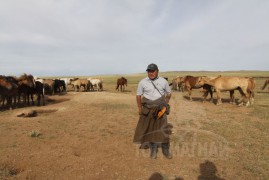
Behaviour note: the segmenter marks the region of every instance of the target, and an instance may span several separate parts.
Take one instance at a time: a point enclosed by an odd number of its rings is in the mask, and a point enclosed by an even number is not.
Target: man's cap
[[[158,66],[156,64],[152,63],[153,64],[149,64],[146,71],[153,71],[158,70]]]

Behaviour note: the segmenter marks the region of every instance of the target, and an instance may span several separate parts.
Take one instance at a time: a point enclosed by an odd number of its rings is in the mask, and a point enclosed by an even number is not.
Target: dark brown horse
[[[20,103],[20,98],[21,94],[24,94],[24,106],[26,103],[26,97],[27,99],[27,104],[30,105],[30,96],[31,90],[29,89],[34,88],[35,88],[35,81],[33,76],[31,75],[24,74],[22,75],[18,78],[17,77],[18,85],[18,103]]]
[[[12,77],[0,76],[0,92],[2,103],[2,107],[4,107],[5,101],[6,99],[7,101],[7,107],[10,109],[12,105],[12,98],[14,98],[14,107],[16,107],[16,98],[18,90],[18,86],[14,77]]]
[[[30,89],[30,93],[33,106],[34,104],[33,95],[36,94],[37,96],[37,106],[40,106],[40,102],[42,97],[42,103],[43,107],[45,105],[45,101],[44,97],[45,93],[45,88],[44,84],[39,81],[37,81],[35,82],[36,86]]]
[[[118,79],[117,78],[117,83],[116,90],[120,91],[119,90],[119,86],[120,88],[120,90],[123,91],[125,90],[125,84],[127,88],[127,79],[123,77],[122,77]]]

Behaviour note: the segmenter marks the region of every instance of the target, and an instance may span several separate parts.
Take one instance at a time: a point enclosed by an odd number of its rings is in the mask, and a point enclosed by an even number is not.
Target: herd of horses
[[[10,109],[15,108],[19,106],[24,106],[35,105],[34,99],[34,95],[36,95],[37,105],[45,105],[45,97],[44,99],[45,94],[50,95],[59,94],[59,93],[63,94],[67,91],[67,86],[70,86],[71,90],[79,92],[82,87],[86,91],[103,91],[103,80],[96,78],[66,78],[50,79],[46,79],[35,77],[31,75],[24,74],[19,77],[11,76],[6,76],[0,75],[0,101],[1,99],[0,109]],[[124,92],[125,90],[125,85],[127,88],[127,78],[122,77],[117,79],[116,90]],[[19,99],[23,96],[23,102]]]
[[[103,82],[101,79],[93,78],[82,79],[76,78],[69,78],[49,79],[45,79],[34,77],[31,75],[24,74],[19,77],[11,76],[6,76],[0,75],[0,98],[1,102],[0,106],[0,110],[5,109],[10,109],[15,108],[19,106],[23,106],[35,105],[34,100],[34,95],[36,95],[37,105],[45,105],[45,97],[44,99],[45,94],[52,95],[66,92],[67,86],[71,86],[74,91],[79,91],[81,87],[84,87],[84,91],[103,91]],[[21,97],[23,97],[23,101],[20,100]],[[30,97],[32,102],[30,103]]]
[[[192,89],[199,89],[201,88],[204,93],[203,96],[203,101],[204,103],[209,93],[211,97],[209,101],[213,102],[213,92],[216,92],[217,96],[217,103],[215,104],[219,105],[222,104],[221,96],[221,92],[225,91],[229,91],[230,95],[230,103],[235,104],[235,99],[234,94],[235,90],[238,90],[241,95],[241,97],[238,102],[238,105],[242,105],[244,104],[247,106],[254,103],[254,95],[255,95],[254,91],[256,84],[256,82],[254,78],[248,77],[236,77],[220,76],[216,77],[196,76],[198,77],[191,76],[187,75],[189,76],[182,77],[178,77],[174,78],[170,84],[171,87],[172,85],[172,89],[182,91],[186,90],[188,91],[189,99],[192,100]],[[269,80],[266,80],[262,89],[265,89],[266,85],[269,84]]]
[[[3,107],[8,109],[15,108],[19,105],[30,105],[30,97],[33,106],[35,104],[33,96],[36,95],[37,105],[40,106],[42,101],[42,105],[45,105],[44,94],[53,95],[59,93],[66,92],[67,86],[71,86],[72,90],[79,91],[83,87],[85,91],[103,91],[103,80],[95,78],[84,78],[86,79],[75,78],[42,79],[30,75],[24,74],[19,77],[11,76],[6,76],[0,75],[0,98],[3,110]],[[230,103],[235,104],[234,92],[238,90],[241,95],[241,99],[239,99],[239,106],[244,104],[247,106],[254,102],[254,91],[256,83],[254,78],[246,77],[232,77],[222,76],[214,77],[198,76],[196,77],[188,75],[188,76],[174,78],[169,85],[175,90],[184,91],[188,91],[189,99],[192,100],[192,89],[199,89],[201,88],[204,93],[202,98],[204,103],[210,93],[210,102],[213,102],[213,92],[216,92],[217,96],[217,105],[222,104],[221,96],[221,92],[225,91],[229,91],[230,95]],[[116,86],[116,90],[124,92],[128,81],[124,76],[117,79]],[[265,89],[269,82],[268,78],[261,89]],[[21,97],[23,97],[23,102],[20,101]]]

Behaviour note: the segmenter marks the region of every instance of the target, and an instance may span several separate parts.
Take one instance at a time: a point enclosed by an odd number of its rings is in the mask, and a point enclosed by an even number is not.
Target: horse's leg
[[[30,94],[27,92],[26,96],[27,106],[30,106]]]
[[[231,90],[230,92],[229,90],[230,96],[230,102],[231,104],[235,104],[234,91],[235,90]]]
[[[86,90],[86,85],[82,85],[84,89],[84,93]]]
[[[238,106],[240,106],[244,104],[244,102],[246,102],[246,106],[250,105],[249,104],[249,99],[250,97],[248,91],[247,93],[247,88],[243,87],[241,87],[238,89],[242,97],[239,102]]]
[[[251,93],[250,104],[254,104],[254,99],[255,93],[254,95],[254,90],[251,90]]]
[[[213,92],[211,87],[209,90],[209,91],[211,98],[210,97],[210,102],[213,102]]]
[[[16,94],[13,95],[14,104],[14,108],[16,108],[17,104],[16,102],[17,98],[16,100]]]
[[[2,95],[1,99],[2,97],[2,107],[4,107],[5,99],[6,99],[5,95]]]
[[[242,90],[245,95],[245,99],[247,100],[246,105],[247,106],[251,105],[250,104],[250,95],[247,91],[247,86],[244,90],[243,88]]]
[[[40,95],[42,96],[43,106],[45,106],[45,97],[43,93]]]
[[[45,99],[44,86],[41,91],[39,89],[38,95],[42,97],[43,105],[44,107],[45,103]],[[40,101],[40,100],[39,99],[39,101]]]
[[[10,111],[12,108],[12,96],[9,95],[7,98],[7,106]]]
[[[188,88],[189,96],[189,100],[192,101],[192,95],[191,97],[192,93],[192,88]]]
[[[185,87],[187,91],[189,96],[189,100],[192,101],[191,92],[191,87],[189,86],[187,86]]]
[[[38,91],[37,96],[37,106],[40,106],[40,103],[41,95]]]
[[[27,100],[27,105],[30,106],[30,93],[27,92],[26,96]]]
[[[26,94],[24,92],[23,97],[23,104],[25,107],[26,103]]]
[[[202,102],[205,103],[207,97],[209,92],[210,91],[206,90],[203,95],[203,99]]]
[[[243,104],[243,102],[245,94],[243,92],[241,88],[238,88],[238,90],[241,95],[241,97],[238,101],[238,106],[244,105]]]
[[[31,95],[31,99],[33,107],[35,105],[34,102],[33,97],[33,93],[29,94]]]
[[[217,104],[215,105],[221,105],[222,103],[220,92],[220,90],[216,90],[217,96]]]
[[[18,101],[17,101],[20,106],[20,99],[21,93],[18,93]]]

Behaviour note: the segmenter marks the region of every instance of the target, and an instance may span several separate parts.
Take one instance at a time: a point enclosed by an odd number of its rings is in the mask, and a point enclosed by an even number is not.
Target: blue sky
[[[61,76],[84,75],[117,74],[128,74],[144,72],[148,64],[154,62],[159,66],[160,71],[176,71],[189,70],[193,71],[206,70],[210,71],[219,70],[269,70],[269,0],[225,0],[221,1],[213,0],[147,0],[143,1],[129,0],[19,0],[2,0],[0,6],[0,73],[4,75],[30,73],[39,76]]]

